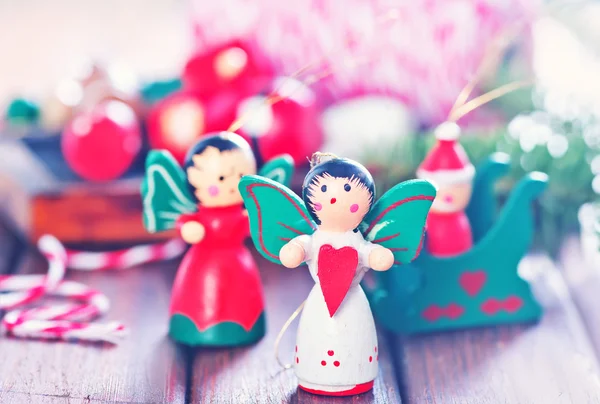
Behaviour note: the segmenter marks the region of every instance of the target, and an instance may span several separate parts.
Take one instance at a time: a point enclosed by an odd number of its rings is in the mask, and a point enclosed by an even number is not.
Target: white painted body
[[[333,233],[318,230],[311,236],[302,236],[294,239],[302,245],[306,253],[306,261],[315,284],[308,297],[300,321],[297,336],[297,349],[294,366],[300,385],[306,388],[328,392],[338,392],[352,390],[355,386],[373,381],[378,373],[377,337],[373,318],[368,301],[359,283],[368,269],[369,254],[375,245],[364,240],[360,232]],[[359,262],[351,286],[336,313],[331,318],[326,305],[317,274],[319,248],[327,243],[337,249],[348,246],[353,248],[358,252]]]

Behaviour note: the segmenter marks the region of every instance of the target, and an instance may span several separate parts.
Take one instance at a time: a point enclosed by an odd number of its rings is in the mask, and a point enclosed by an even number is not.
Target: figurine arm
[[[309,259],[311,251],[310,244],[311,246],[311,236],[307,235],[301,235],[291,240],[280,249],[279,257],[283,265],[288,268],[295,268],[302,264],[305,261]]]
[[[204,237],[205,233],[205,228],[199,221],[198,214],[184,214],[179,217],[176,222],[176,228],[179,232],[183,240],[187,243],[192,244],[196,244],[202,241]]]
[[[365,241],[360,251],[361,259],[367,266],[377,271],[385,271],[391,268],[394,262],[394,257],[391,250],[382,246]]]

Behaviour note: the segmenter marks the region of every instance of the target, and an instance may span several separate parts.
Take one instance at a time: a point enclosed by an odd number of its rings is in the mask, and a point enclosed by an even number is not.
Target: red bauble
[[[273,76],[273,72],[268,63],[266,58],[257,52],[244,42],[238,41],[234,41],[200,52],[191,57],[184,69],[182,77],[183,85],[187,89],[201,93],[206,96],[211,96],[222,91],[226,88],[234,89],[239,96],[246,96],[261,91],[263,86],[267,85],[269,78]]]
[[[237,132],[251,144],[262,160],[266,161],[278,155],[286,153],[292,156],[297,166],[305,163],[309,157],[322,146],[323,140],[319,111],[315,95],[308,87],[294,80],[283,78],[274,81],[271,86],[273,96],[280,96],[284,99],[272,105],[265,105],[265,96],[258,96],[245,99],[238,108],[238,116],[244,124]]]
[[[147,124],[148,134],[151,147],[155,149],[162,149],[170,151],[179,162],[183,162],[188,149],[204,134],[228,129],[235,118],[236,108],[240,98],[228,88],[210,97],[202,96],[196,92],[185,90],[174,93],[162,100],[153,107],[148,115]]]
[[[101,103],[88,112],[84,112],[76,116],[65,128],[62,135],[62,149],[64,157],[71,168],[84,179],[95,181],[105,181],[115,179],[122,175],[129,167],[140,150],[141,146],[141,131],[134,112],[128,105],[121,102],[112,100]]]

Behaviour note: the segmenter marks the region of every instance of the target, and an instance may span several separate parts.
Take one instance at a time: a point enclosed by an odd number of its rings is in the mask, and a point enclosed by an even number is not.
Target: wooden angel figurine
[[[267,259],[290,268],[306,263],[311,276],[316,283],[306,301],[298,329],[294,367],[301,389],[315,394],[341,396],[363,393],[371,389],[378,371],[378,347],[375,326],[369,303],[360,285],[361,280],[369,268],[379,271],[386,271],[393,265],[412,261],[419,254],[427,214],[435,195],[435,188],[428,182],[421,180],[410,181],[397,185],[376,202],[374,181],[367,169],[355,161],[317,153],[313,158],[313,166],[305,178],[301,199],[286,187],[264,178],[246,175],[240,182],[240,189],[249,213],[252,238],[257,248]]]
[[[252,150],[244,139],[234,133],[222,132],[204,136],[189,150],[182,169],[168,151],[151,151],[146,162],[146,176],[142,185],[145,227],[151,232],[177,228],[181,236],[191,247],[180,264],[173,287],[170,306],[169,334],[175,341],[192,346],[233,346],[253,343],[265,334],[264,303],[260,276],[253,258],[243,242],[249,234],[248,218],[237,184],[244,175],[256,174],[256,165]],[[264,166],[260,173],[284,181],[290,179],[294,164],[289,157],[284,156],[273,160]]]

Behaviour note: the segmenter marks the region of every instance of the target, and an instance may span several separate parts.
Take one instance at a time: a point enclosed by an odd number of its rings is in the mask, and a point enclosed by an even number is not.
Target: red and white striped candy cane
[[[163,243],[136,246],[131,248],[121,250],[102,252],[87,252],[71,250],[65,250],[67,255],[67,267],[70,269],[86,271],[98,271],[129,268],[141,264],[172,259],[182,254],[185,250],[187,246],[181,239],[173,239]]]
[[[124,326],[117,322],[102,324],[92,324],[88,322],[94,318],[107,312],[109,308],[109,300],[105,295],[82,284],[77,282],[63,280],[66,270],[68,253],[56,238],[46,235],[39,239],[38,247],[49,263],[48,273],[44,275],[8,275],[0,276],[0,291],[9,291],[10,293],[0,295],[0,309],[9,310],[2,321],[2,326],[7,334],[19,337],[71,340],[104,341],[114,343],[127,332]],[[47,305],[26,309],[17,308],[31,303],[46,295],[61,296],[80,301],[80,303],[70,303],[58,305]]]

